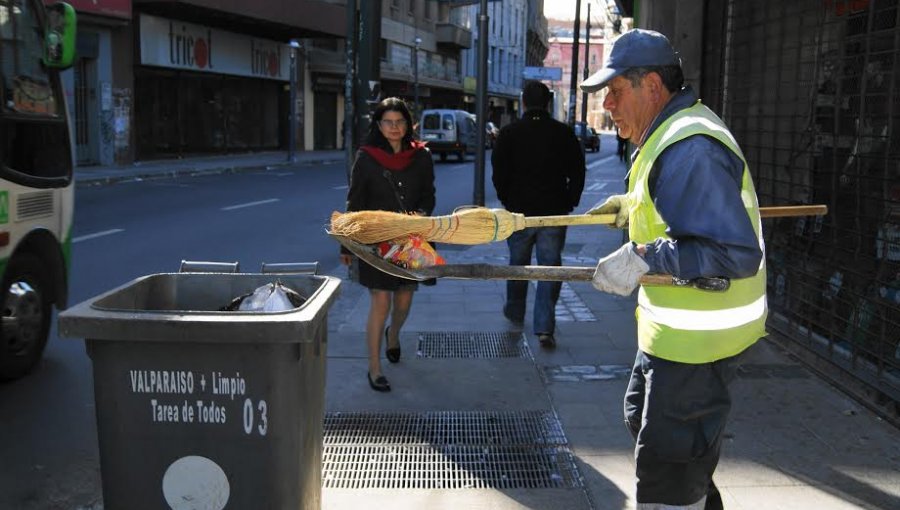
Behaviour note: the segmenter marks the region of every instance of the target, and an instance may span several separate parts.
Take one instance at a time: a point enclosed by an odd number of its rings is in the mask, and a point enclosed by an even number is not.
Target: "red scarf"
[[[425,148],[426,143],[413,140],[410,143],[411,147],[398,153],[390,153],[378,147],[370,145],[364,145],[359,147],[371,156],[381,165],[393,171],[397,171],[405,169],[411,163],[416,152]]]

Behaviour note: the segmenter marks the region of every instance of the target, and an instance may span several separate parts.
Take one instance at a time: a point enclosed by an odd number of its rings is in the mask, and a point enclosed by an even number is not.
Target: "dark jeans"
[[[565,243],[566,227],[543,227],[541,228],[527,228],[513,233],[507,240],[510,253],[510,265],[531,265],[532,251],[536,251],[537,265],[560,266],[562,249]],[[555,306],[560,294],[561,282],[538,281],[534,309],[534,334],[553,334],[555,330]],[[505,309],[507,316],[524,319],[529,281],[507,281],[507,299]]]
[[[686,364],[669,361],[638,351],[624,400],[625,424],[636,440],[637,502],[642,503],[659,503],[673,505],[691,505],[707,495],[706,509],[721,508],[721,500],[712,478],[719,459],[723,432],[731,406],[731,400],[728,385],[734,378],[741,355],[703,364]]]

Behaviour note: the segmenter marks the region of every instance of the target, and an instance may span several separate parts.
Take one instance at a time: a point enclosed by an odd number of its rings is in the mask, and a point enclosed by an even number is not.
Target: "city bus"
[[[47,342],[53,305],[62,310],[67,302],[74,200],[73,159],[68,112],[59,73],[73,64],[75,50],[75,11],[69,4],[61,3],[45,6],[41,0],[0,0],[0,126],[0,284],[0,380],[12,380],[27,374],[40,359]]]

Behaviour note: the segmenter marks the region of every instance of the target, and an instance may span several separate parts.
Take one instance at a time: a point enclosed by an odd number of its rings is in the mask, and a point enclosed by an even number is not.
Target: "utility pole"
[[[570,126],[574,126],[576,114],[576,109],[578,70],[579,41],[580,23],[580,10],[581,0],[576,0],[576,9],[574,23],[574,36],[572,50],[570,89],[567,117],[567,122]]]
[[[288,154],[287,161],[292,163],[296,161],[296,148],[297,114],[296,102],[297,94],[297,51],[300,46],[299,41],[292,38],[289,42],[290,49],[289,92],[289,122],[288,129]]]
[[[416,36],[414,40],[415,47],[414,60],[414,117],[418,123],[420,113],[419,102],[419,78],[418,74],[419,62],[419,51],[422,40],[419,36]],[[411,125],[409,129],[413,129]]]
[[[357,131],[355,127],[354,106],[355,100],[354,95],[355,63],[356,55],[355,48],[358,37],[357,32],[358,23],[357,14],[357,0],[346,0],[346,22],[345,55],[346,60],[344,100],[344,123],[342,127],[345,153],[347,181],[349,184],[355,153],[355,135]]]
[[[589,64],[590,42],[590,32],[591,28],[590,21],[590,16],[591,6],[589,2],[587,5],[586,32],[585,39],[585,50],[583,72],[583,79],[586,80],[589,76]],[[583,91],[582,96],[581,123],[584,127],[580,140],[582,149],[584,151],[585,141],[588,135],[587,128],[588,94]]]
[[[475,178],[473,196],[473,204],[480,206],[485,206],[485,152],[484,148],[485,142],[485,124],[487,92],[488,28],[487,0],[481,0],[478,19],[478,48],[477,57],[478,65],[476,91],[477,140],[476,157],[474,173]]]
[[[359,142],[366,137],[371,120],[371,112],[373,108],[381,99],[380,82],[381,14],[382,0],[365,0],[359,2],[359,23],[358,58],[356,88],[356,108],[355,117],[357,122],[356,131]]]

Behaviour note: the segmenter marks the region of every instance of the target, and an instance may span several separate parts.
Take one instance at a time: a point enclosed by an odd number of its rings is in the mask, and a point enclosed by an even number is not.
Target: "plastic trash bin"
[[[104,505],[105,509],[320,509],[321,492],[321,466],[328,309],[335,298],[341,281],[333,277],[296,274],[173,273],[148,275],[70,308],[58,317],[61,336],[83,338],[92,363]],[[277,279],[309,299],[301,306],[284,312],[217,312],[233,299]]]

